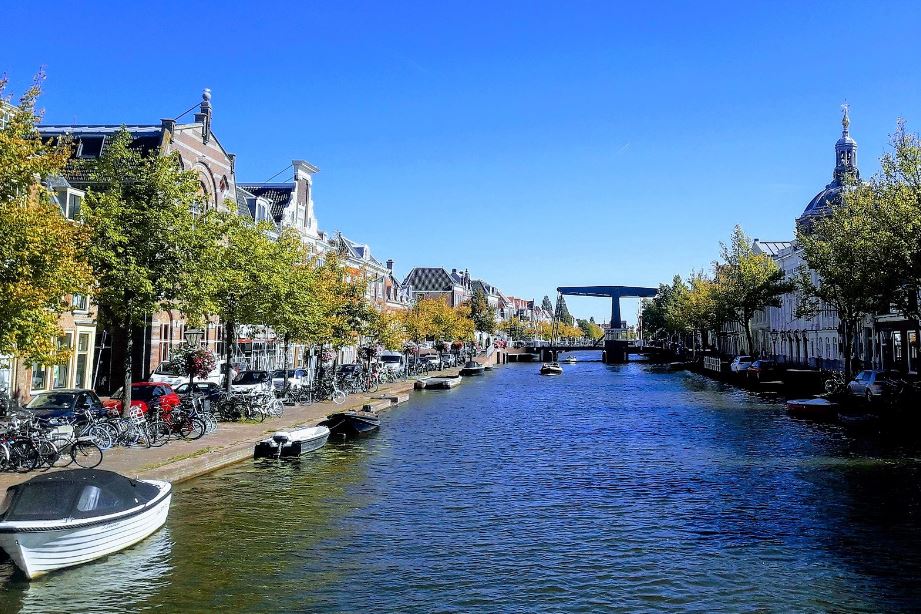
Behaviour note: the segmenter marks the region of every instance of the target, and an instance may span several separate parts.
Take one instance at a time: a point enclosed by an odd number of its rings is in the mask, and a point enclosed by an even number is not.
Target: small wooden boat
[[[330,429],[325,426],[303,427],[288,431],[279,431],[270,437],[260,441],[256,445],[254,451],[254,458],[281,458],[296,457],[314,451],[325,445],[330,434]]]
[[[468,361],[460,371],[460,376],[475,376],[482,375],[485,371],[485,367],[477,362],[470,360],[472,361]]]
[[[0,517],[0,545],[28,578],[32,579],[58,569],[82,564],[122,550],[142,540],[165,524],[171,500],[171,483],[152,480],[133,480],[111,471],[91,469],[78,469],[45,474],[9,488],[6,497],[6,508]]]
[[[417,389],[424,389],[428,390],[437,389],[443,390],[453,388],[459,385],[463,380],[463,376],[456,376],[454,377],[430,377],[417,380],[413,386]]]
[[[838,404],[830,401],[826,398],[816,397],[818,398],[789,400],[786,404],[787,413],[793,416],[818,420],[834,420],[837,416]]]
[[[340,412],[329,415],[326,420],[322,421],[319,426],[327,427],[333,436],[356,437],[369,435],[380,429],[380,417],[372,411],[358,410],[353,411]]]
[[[558,376],[563,374],[563,370],[561,366],[556,362],[552,362],[543,364],[540,369],[540,374],[550,376]]]

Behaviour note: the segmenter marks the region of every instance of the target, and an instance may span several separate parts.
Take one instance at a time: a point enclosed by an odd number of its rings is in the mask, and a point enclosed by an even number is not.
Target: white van
[[[387,369],[392,372],[397,373],[402,372],[405,368],[405,359],[402,353],[390,351],[383,351],[380,355],[378,360],[382,367]]]
[[[171,369],[169,362],[161,362],[153,373],[149,376],[149,381],[168,384],[174,388],[183,383],[187,383],[189,379],[187,375],[179,373]],[[196,381],[207,381],[219,384],[223,384],[223,362],[218,362],[214,370],[205,378],[195,378]]]

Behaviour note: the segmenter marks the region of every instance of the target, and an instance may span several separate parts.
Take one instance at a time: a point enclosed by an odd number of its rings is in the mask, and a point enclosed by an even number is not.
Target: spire
[[[841,105],[842,113],[842,136],[836,143],[835,147],[836,163],[834,173],[834,181],[842,185],[848,178],[859,180],[859,172],[857,168],[856,153],[857,155],[857,143],[849,134],[850,119],[849,112],[849,105],[845,103]]]

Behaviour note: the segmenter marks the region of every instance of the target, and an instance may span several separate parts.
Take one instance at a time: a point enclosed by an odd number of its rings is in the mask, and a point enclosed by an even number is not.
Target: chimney
[[[457,269],[456,268],[452,268],[452,275],[456,274],[457,273]]]
[[[171,138],[174,131],[176,121],[173,119],[166,118],[161,120],[161,127],[163,131],[169,133]]]
[[[393,259],[388,259],[386,262],[387,269],[392,273],[393,271],[393,267],[394,263]]]
[[[202,101],[200,105],[200,112],[195,115],[195,123],[202,123],[202,137],[204,145],[208,143],[210,138],[210,129],[212,112],[211,105],[211,92],[210,88],[204,88],[202,95]]]

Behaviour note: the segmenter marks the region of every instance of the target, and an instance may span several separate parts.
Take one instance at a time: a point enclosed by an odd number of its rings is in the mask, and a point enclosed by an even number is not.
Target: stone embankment
[[[342,411],[366,409],[377,412],[384,411],[409,399],[414,390],[416,378],[384,385],[375,393],[350,394],[342,404],[337,405],[329,401],[287,407],[283,417],[269,419],[261,423],[220,422],[217,431],[194,441],[175,440],[159,448],[117,448],[106,451],[100,468],[114,471],[129,477],[166,480],[174,483],[193,478],[250,458],[256,442],[277,431],[304,425],[315,425],[330,414]],[[34,477],[37,473],[31,472],[27,474],[0,473],[0,494],[8,487]],[[501,352],[477,357],[479,363],[494,365],[503,362]],[[458,374],[459,368],[446,370],[438,375],[453,376]]]

